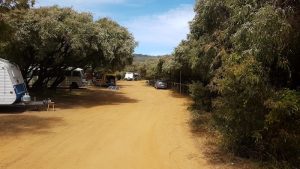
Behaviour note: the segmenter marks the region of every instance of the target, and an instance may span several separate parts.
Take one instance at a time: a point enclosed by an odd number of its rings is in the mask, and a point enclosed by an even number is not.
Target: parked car
[[[167,89],[168,85],[167,87],[167,82],[162,80],[157,80],[155,83],[154,87],[157,89]]]

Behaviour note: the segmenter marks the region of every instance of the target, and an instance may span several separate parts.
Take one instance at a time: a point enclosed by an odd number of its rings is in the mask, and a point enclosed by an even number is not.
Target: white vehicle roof
[[[78,68],[74,69],[73,67],[68,67],[66,70],[81,71],[83,71],[83,69],[82,68]]]
[[[83,69],[81,68],[77,68],[73,71],[83,71]]]

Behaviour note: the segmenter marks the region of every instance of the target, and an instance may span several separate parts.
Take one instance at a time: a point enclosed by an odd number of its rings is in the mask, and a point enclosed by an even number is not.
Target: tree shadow
[[[23,134],[45,134],[49,133],[49,129],[53,127],[53,126],[62,125],[64,124],[62,119],[57,117],[42,117],[31,115],[23,115],[17,114],[19,115],[0,115],[0,138],[2,137],[13,136],[17,136]]]
[[[83,90],[84,89],[75,90],[69,91],[71,90],[60,90],[62,89],[49,91],[39,94],[39,98],[51,98],[51,100],[55,102],[55,106],[61,109],[67,109],[79,107],[89,108],[97,106],[106,105],[116,105],[128,103],[137,103],[139,100],[127,97],[125,94],[119,91],[110,90],[102,88],[101,88],[94,87]]]
[[[26,111],[26,108],[23,106],[0,106],[0,114],[18,114],[22,113]]]
[[[178,91],[170,89],[171,91],[171,96],[177,98],[189,98],[189,95],[187,94],[181,93],[181,95]]]
[[[199,111],[194,111],[196,112],[192,112],[192,118],[189,124],[190,124],[190,128],[193,135],[197,138],[201,140],[202,145],[199,149],[199,152],[203,152],[203,154],[205,158],[209,164],[215,166],[215,168],[234,169],[252,169],[256,168],[253,162],[250,161],[250,160],[238,157],[231,153],[227,151],[222,147],[221,138],[220,134],[216,132],[214,128],[213,129],[212,118],[212,114],[211,112]]]
[[[124,84],[118,84],[116,85],[121,88],[133,86],[135,85],[129,84],[131,85],[127,84],[126,85]]]
[[[206,143],[205,142],[205,147],[208,147],[204,149],[204,155],[208,162],[210,164],[216,167],[216,168],[241,169],[253,169],[257,168],[254,163],[255,162],[251,162],[251,160],[238,157],[233,154],[228,152],[220,147],[220,143],[215,141],[213,141],[208,139]]]

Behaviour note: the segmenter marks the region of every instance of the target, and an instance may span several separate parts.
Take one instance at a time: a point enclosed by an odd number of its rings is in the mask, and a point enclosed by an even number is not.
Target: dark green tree
[[[60,8],[56,6],[43,8],[33,9],[25,11],[13,11],[6,14],[7,22],[14,31],[12,35],[6,43],[2,43],[3,47],[2,55],[6,58],[17,63],[20,67],[27,80],[27,84],[31,80],[32,76],[31,72],[34,70],[38,72],[38,78],[33,85],[34,88],[39,88],[48,87],[50,80],[54,89],[64,78],[64,70],[70,67],[76,68],[77,67],[90,67],[94,68],[99,67],[107,69],[116,70],[121,69],[130,62],[136,44],[133,37],[127,30],[111,20],[105,19],[94,22],[92,16],[88,13],[79,13],[70,8]]]

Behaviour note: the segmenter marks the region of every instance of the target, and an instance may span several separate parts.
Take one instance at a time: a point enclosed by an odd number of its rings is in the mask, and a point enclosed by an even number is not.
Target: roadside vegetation
[[[80,13],[70,8],[61,8],[57,6],[49,7],[31,8],[35,1],[21,1],[16,0],[12,1],[6,1],[0,5],[1,12],[0,21],[0,55],[6,59],[14,62],[19,65],[27,85],[35,74],[38,78],[31,87],[37,89],[47,87],[48,81],[52,82],[51,87],[56,88],[64,79],[64,72],[71,67],[75,69],[76,67],[93,69],[100,68],[107,71],[114,71],[123,69],[126,65],[132,63],[133,54],[136,43],[132,35],[126,28],[121,26],[112,19],[104,18],[94,21],[92,15],[88,13]]]
[[[149,73],[146,78],[164,78],[174,82],[179,82],[179,74],[182,73],[182,82],[191,84],[189,90],[194,101],[193,110],[199,114],[206,112],[211,112],[212,126],[222,137],[222,145],[227,150],[239,156],[253,159],[271,164],[270,168],[296,168],[300,166],[300,99],[299,95],[300,77],[299,60],[300,50],[300,2],[295,0],[276,1],[266,0],[262,1],[254,0],[229,0],[225,1],[211,0],[197,1],[195,8],[196,16],[190,24],[190,32],[187,37],[175,50],[172,56],[158,59],[154,62],[148,64]]]
[[[148,79],[146,80],[158,79],[164,77],[162,70],[162,67],[159,67],[159,65],[163,66],[162,62],[163,63],[165,59],[173,57],[170,55],[157,56],[143,55],[139,54],[135,54],[131,65],[127,65],[123,71],[122,70],[121,74],[125,74],[125,72],[134,72],[139,73],[141,79]]]

